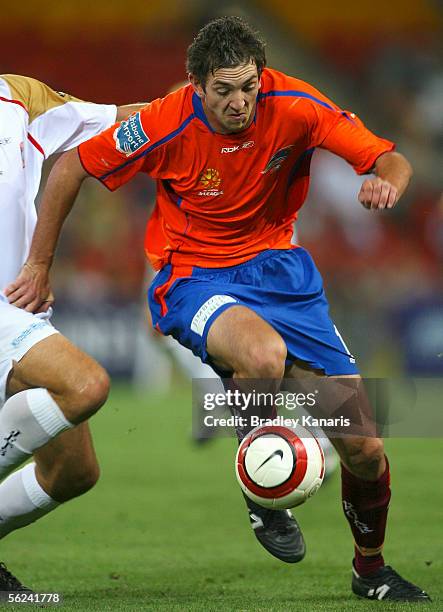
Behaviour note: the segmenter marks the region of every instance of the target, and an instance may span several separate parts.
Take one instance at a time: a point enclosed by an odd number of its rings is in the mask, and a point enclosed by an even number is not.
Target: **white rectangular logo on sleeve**
[[[203,304],[194,316],[191,323],[191,330],[201,336],[203,335],[205,326],[211,316],[223,305],[229,303],[235,303],[238,301],[229,295],[214,295]]]
[[[113,135],[116,145],[116,150],[128,157],[136,153],[146,144],[151,141],[150,139],[143,129],[140,112],[137,112],[121,123],[115,130]]]

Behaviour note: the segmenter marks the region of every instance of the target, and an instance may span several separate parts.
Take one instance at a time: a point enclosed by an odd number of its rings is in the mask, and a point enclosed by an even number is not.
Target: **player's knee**
[[[378,438],[368,438],[359,439],[351,444],[348,449],[346,461],[347,465],[352,472],[364,479],[372,480],[376,478],[380,471],[380,466],[384,459],[384,448],[383,441]]]
[[[73,385],[69,392],[70,398],[69,404],[71,414],[66,417],[76,424],[91,417],[105,402],[109,394],[110,384],[109,376],[103,368],[97,364],[86,373],[81,376],[75,385]]]
[[[251,378],[270,379],[279,379],[283,377],[287,353],[287,349],[283,340],[279,337],[270,339],[264,343],[254,343],[250,348],[248,355],[248,363],[249,375]]]
[[[62,484],[61,482],[56,490],[56,495],[57,501],[64,502],[84,494],[93,488],[98,482],[100,475],[100,469],[97,462],[92,462],[86,465],[83,465],[73,472],[64,475]]]
[[[74,489],[76,496],[82,495],[87,492],[94,487],[97,483],[99,479],[100,475],[100,469],[98,463],[94,463],[89,465],[82,470],[81,473],[76,476],[75,482]]]

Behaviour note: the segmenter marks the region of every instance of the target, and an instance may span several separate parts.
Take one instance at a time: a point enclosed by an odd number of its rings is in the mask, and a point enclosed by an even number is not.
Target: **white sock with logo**
[[[31,463],[12,474],[0,484],[0,539],[4,537],[12,531],[34,522],[54,509],[60,504],[51,498],[42,488],[38,482],[35,473],[35,463]]]
[[[50,440],[63,431],[74,426],[66,418],[46,389],[39,388],[23,391],[18,393],[7,400],[0,412],[0,480],[16,467],[23,463],[34,451],[43,446]]]

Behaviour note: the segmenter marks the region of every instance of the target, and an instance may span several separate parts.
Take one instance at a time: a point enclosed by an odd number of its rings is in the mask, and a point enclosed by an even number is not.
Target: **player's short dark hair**
[[[227,16],[212,20],[200,29],[192,44],[188,47],[186,67],[188,73],[192,73],[204,87],[208,74],[213,73],[220,68],[234,67],[252,62],[256,65],[259,76],[266,64],[265,44],[258,33],[242,18],[234,16]]]

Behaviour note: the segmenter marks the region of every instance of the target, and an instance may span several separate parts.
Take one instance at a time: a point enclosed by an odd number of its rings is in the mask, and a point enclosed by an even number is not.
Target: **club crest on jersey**
[[[199,183],[205,188],[198,192],[198,196],[215,196],[222,195],[224,191],[217,189],[221,184],[221,178],[219,173],[216,169],[212,168],[207,168],[200,176]]]
[[[276,152],[271,158],[265,168],[260,174],[265,174],[269,172],[274,172],[278,171],[281,167],[283,163],[289,156],[294,145],[289,146],[281,149]]]
[[[128,157],[136,153],[146,144],[151,140],[144,131],[141,123],[140,112],[132,115],[126,120],[121,122],[114,132],[113,137],[115,141],[117,150]]]

